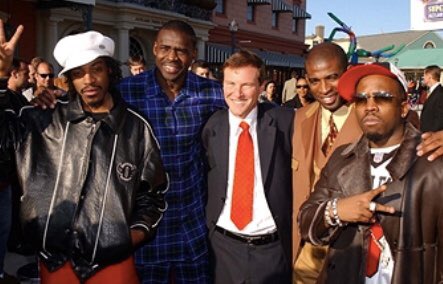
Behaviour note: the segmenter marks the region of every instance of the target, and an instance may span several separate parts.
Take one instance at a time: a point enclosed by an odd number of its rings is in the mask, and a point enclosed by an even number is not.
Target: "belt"
[[[273,242],[278,240],[278,233],[276,232],[270,234],[254,236],[248,236],[235,233],[226,230],[220,227],[216,226],[215,229],[218,232],[228,237],[247,244],[259,246],[260,245],[265,245]]]

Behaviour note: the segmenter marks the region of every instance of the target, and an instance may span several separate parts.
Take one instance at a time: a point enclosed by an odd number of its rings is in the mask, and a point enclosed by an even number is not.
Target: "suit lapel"
[[[440,85],[438,85],[433,91],[433,92],[428,95],[428,97],[423,105],[423,107],[422,111],[424,111],[429,105],[432,109],[432,107],[435,103],[435,102],[439,100],[438,96],[440,95],[440,92],[443,92],[443,90],[441,90],[439,89],[443,87]]]
[[[313,150],[312,144],[314,144],[316,138],[316,134],[319,131],[315,131],[315,128],[318,127],[318,117],[320,114],[320,106],[318,102],[316,102],[308,106],[310,108],[306,110],[306,118],[302,121],[301,126],[301,133],[303,133],[302,137],[296,138],[302,140],[302,144],[304,149],[305,159],[308,159],[308,157],[313,157]]]
[[[415,147],[420,143],[421,139],[420,132],[414,128],[408,123],[405,127],[405,133],[404,138],[394,157],[387,167],[393,181],[388,187],[381,202],[394,207],[400,213],[404,189],[405,176],[413,165],[417,159]]]
[[[338,135],[332,147],[332,149],[329,153],[330,156],[336,148],[342,145],[354,142],[361,136],[362,132],[360,127],[359,126],[355,113],[354,105],[350,105],[351,110],[350,108],[349,114]]]
[[[346,165],[339,173],[337,177],[339,183],[345,195],[349,196],[365,192],[372,188],[370,173],[370,163],[368,155],[369,150],[367,144],[363,143],[354,143],[349,146],[343,150],[342,155],[349,155],[350,151],[355,151],[357,158]],[[358,157],[358,156],[364,155],[362,157]]]
[[[394,207],[397,212],[393,215],[379,214],[379,220],[384,229],[385,235],[391,246],[394,246],[393,242],[400,234],[400,219],[403,215],[402,209],[403,210],[405,194],[407,187],[408,178],[405,177],[417,159],[415,152],[415,148],[421,140],[420,132],[408,124],[406,124],[404,139],[392,161],[387,167],[393,179],[392,183],[388,185],[388,188],[381,198],[379,198],[375,201]],[[402,228],[402,230],[407,230],[411,228]]]
[[[223,115],[222,119],[218,122],[216,127],[214,131],[213,143],[214,147],[213,147],[212,151],[216,165],[221,169],[220,172],[221,175],[219,181],[226,184],[228,179],[229,152],[229,125],[228,110]],[[221,150],[225,148],[227,150]]]
[[[273,123],[273,119],[269,116],[263,113],[263,108],[259,106],[258,110],[257,123],[257,136],[259,151],[261,170],[263,184],[265,187],[265,192],[267,187],[265,186],[268,178],[269,170],[270,165],[274,150],[276,135],[276,129]]]

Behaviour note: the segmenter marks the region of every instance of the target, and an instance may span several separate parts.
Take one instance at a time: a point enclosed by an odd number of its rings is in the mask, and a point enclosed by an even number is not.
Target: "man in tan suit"
[[[297,74],[295,70],[294,69],[291,73],[291,77],[289,80],[285,81],[284,86],[282,93],[282,104],[290,100],[295,97],[296,91],[295,93],[296,89]]]
[[[345,104],[344,100],[340,97],[337,90],[338,80],[347,68],[347,56],[341,47],[332,43],[324,43],[316,46],[309,52],[305,61],[306,77],[312,93],[317,101],[298,110],[295,119],[295,130],[293,142],[293,154],[292,159],[294,200],[293,198],[294,209],[293,218],[294,222],[293,233],[294,277],[294,283],[315,283],[322,266],[326,251],[326,247],[314,247],[308,243],[301,243],[298,224],[296,221],[300,206],[309,196],[320,173],[334,149],[339,146],[356,140],[362,133],[355,118],[353,106]],[[331,126],[331,115],[335,130],[334,137],[330,138]]]

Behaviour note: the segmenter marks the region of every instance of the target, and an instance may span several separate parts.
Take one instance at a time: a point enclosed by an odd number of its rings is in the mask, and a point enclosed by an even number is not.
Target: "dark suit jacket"
[[[291,261],[292,200],[291,157],[292,144],[291,140],[293,129],[293,121],[294,111],[287,108],[273,107],[266,104],[258,104],[257,132],[262,176],[266,198],[277,227],[278,234],[284,250],[287,255],[289,266]],[[206,209],[208,230],[210,239],[222,210],[226,196],[228,176],[229,152],[229,127],[228,110],[220,110],[209,119],[203,130],[202,135],[203,144],[206,150],[208,169],[208,199]]]
[[[424,104],[420,120],[420,127],[422,132],[443,130],[443,87],[439,84],[434,90],[428,97],[428,98]]]

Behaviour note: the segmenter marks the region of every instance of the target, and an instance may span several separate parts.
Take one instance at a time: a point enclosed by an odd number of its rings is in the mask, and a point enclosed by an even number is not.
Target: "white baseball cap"
[[[107,37],[96,31],[90,31],[86,32],[67,36],[58,41],[54,49],[53,55],[57,61],[64,69],[59,74],[59,76],[70,70],[91,62],[97,58],[103,56],[113,57],[115,45],[111,38]]]

